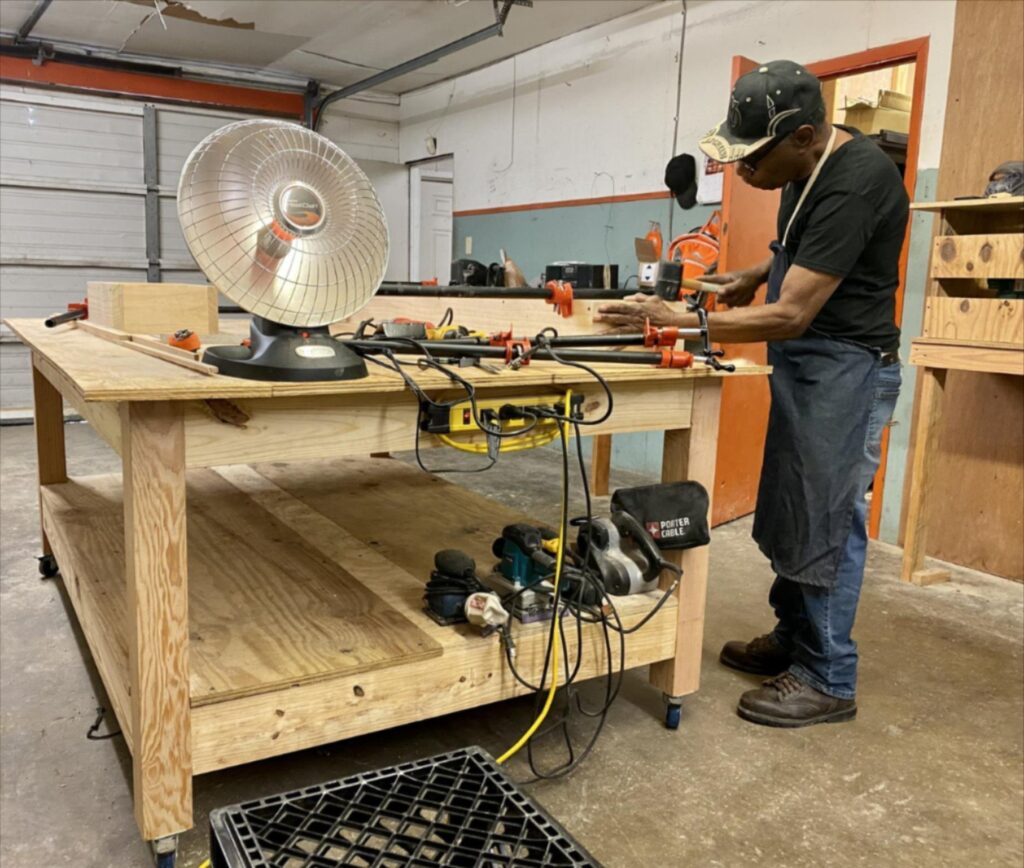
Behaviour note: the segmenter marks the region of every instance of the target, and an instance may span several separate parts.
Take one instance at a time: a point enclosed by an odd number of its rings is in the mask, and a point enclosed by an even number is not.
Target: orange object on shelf
[[[681,262],[683,267],[682,276],[687,279],[698,279],[705,274],[717,263],[720,249],[721,225],[721,213],[717,209],[702,227],[695,231],[677,236],[671,243],[668,249],[668,260]]]
[[[193,352],[197,351],[200,347],[201,343],[198,335],[190,329],[182,329],[177,331],[169,337],[168,342],[170,346]]]
[[[651,221],[649,230],[645,237],[649,241],[654,245],[654,250],[657,261],[661,259],[663,247],[663,238],[659,222]]]

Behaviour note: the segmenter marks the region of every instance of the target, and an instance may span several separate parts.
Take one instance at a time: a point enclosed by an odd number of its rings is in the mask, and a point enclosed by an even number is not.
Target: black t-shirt
[[[888,352],[898,349],[900,332],[895,322],[895,295],[899,281],[898,264],[908,219],[909,201],[897,166],[878,146],[855,129],[840,126],[855,137],[834,151],[826,161],[791,227],[785,246],[792,264],[843,278],[810,326],[815,330]],[[807,181],[787,184],[782,193],[778,217],[778,239],[782,238],[788,221]]]

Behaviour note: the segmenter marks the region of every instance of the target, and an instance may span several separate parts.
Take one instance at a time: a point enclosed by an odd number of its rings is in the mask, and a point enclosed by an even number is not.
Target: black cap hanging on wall
[[[691,154],[680,154],[672,158],[666,165],[664,181],[666,185],[672,193],[680,207],[685,210],[692,208],[696,204],[697,184],[696,162]]]

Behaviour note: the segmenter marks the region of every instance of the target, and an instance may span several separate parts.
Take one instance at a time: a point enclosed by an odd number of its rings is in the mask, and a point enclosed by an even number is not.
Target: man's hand
[[[701,281],[722,286],[716,297],[718,301],[732,308],[747,306],[752,302],[758,289],[764,281],[764,277],[759,271],[751,270],[745,270],[714,275],[705,275],[700,278]]]
[[[625,299],[624,302],[603,304],[598,309],[598,313],[593,317],[594,321],[608,324],[611,328],[605,333],[638,333],[644,331],[645,322],[649,321],[651,326],[658,327],[677,325],[677,315],[660,297],[651,294],[637,293]]]

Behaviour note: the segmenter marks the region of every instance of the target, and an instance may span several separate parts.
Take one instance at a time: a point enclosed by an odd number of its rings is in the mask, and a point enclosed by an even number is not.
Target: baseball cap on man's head
[[[776,60],[760,66],[737,80],[730,98],[730,106],[727,118],[700,141],[700,148],[705,154],[721,163],[730,163],[740,160],[756,151],[774,138],[789,134],[804,124],[821,122],[824,114],[824,104],[819,80],[803,66],[787,60]]]

